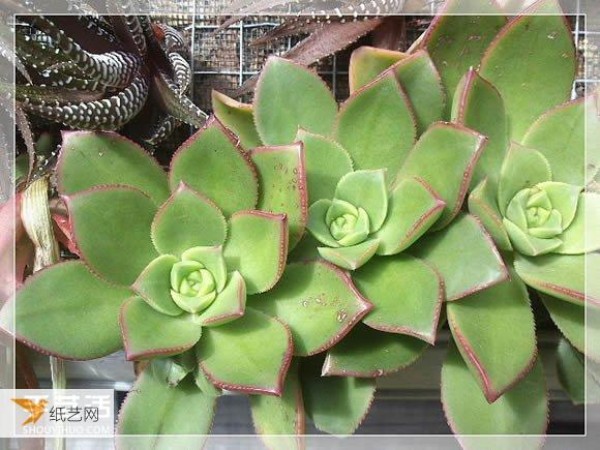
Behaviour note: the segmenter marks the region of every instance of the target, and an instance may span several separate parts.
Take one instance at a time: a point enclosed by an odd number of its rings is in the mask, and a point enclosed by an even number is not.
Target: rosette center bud
[[[362,242],[368,237],[369,233],[370,220],[366,212],[363,208],[357,207],[348,202],[338,200],[334,200],[331,207],[328,212],[326,219],[330,234],[341,246],[348,246],[355,245]]]
[[[200,262],[196,261],[181,261],[173,265],[171,272],[171,295],[174,301],[181,309],[190,313],[197,313],[205,309],[215,300],[217,293],[215,278],[211,271]]]

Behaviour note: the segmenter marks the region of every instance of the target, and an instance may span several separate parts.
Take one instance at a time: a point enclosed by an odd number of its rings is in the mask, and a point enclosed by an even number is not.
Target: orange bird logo
[[[29,399],[12,399],[12,401],[18,405],[30,414],[29,418],[21,425],[24,426],[30,424],[34,424],[38,422],[45,412],[45,409],[48,403],[48,401],[44,399],[35,402]]]

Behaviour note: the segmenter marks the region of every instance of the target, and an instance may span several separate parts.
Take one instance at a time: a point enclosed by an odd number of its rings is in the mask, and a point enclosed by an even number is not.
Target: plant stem
[[[53,230],[48,198],[49,180],[45,177],[33,182],[24,192],[21,216],[25,229],[35,248],[35,256],[33,272],[37,272],[45,267],[58,263],[60,258],[59,249]],[[50,362],[52,385],[53,390],[61,390],[66,388],[66,375],[64,365],[64,361],[56,357],[50,357]],[[55,439],[54,450],[62,450],[66,448],[64,437],[60,436]]]

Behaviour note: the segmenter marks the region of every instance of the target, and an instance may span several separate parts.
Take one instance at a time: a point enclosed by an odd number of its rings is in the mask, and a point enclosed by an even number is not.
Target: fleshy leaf
[[[254,394],[268,394],[281,395],[283,388],[284,380],[292,358],[293,344],[289,330],[280,321],[255,310],[247,309],[243,317],[231,323],[204,329],[204,334],[197,347],[197,352],[201,369],[212,384],[220,388]]]
[[[117,445],[118,450],[133,450],[143,448],[151,448],[155,450],[169,450],[189,448],[201,448],[210,432],[212,425],[216,401],[215,397],[208,396],[198,389],[191,378],[186,378],[177,387],[172,387],[155,376],[150,365],[140,376],[125,401],[119,414]]]
[[[585,255],[555,255],[551,254],[531,258],[523,256],[517,254],[515,258],[515,269],[521,278],[530,286],[549,295],[578,304],[588,303],[600,307],[600,279],[596,276],[598,268],[600,268],[600,254],[594,254]],[[586,278],[586,271],[589,276]]]
[[[498,247],[503,250],[512,250],[512,246],[510,240],[503,223],[503,219],[497,205],[496,193],[489,179],[485,179],[469,194],[468,204],[469,212],[479,219]]]
[[[161,356],[177,355],[191,349],[198,341],[202,333],[202,327],[193,320],[191,315],[187,314],[176,317],[169,316],[159,313],[139,297],[132,297],[121,307],[120,322],[125,349],[128,360],[146,359]]]
[[[481,387],[487,400],[492,403],[522,379],[531,369],[537,355],[534,317],[525,284],[513,273],[511,279],[458,301],[447,303],[447,317],[456,344],[469,368]]]
[[[243,211],[233,215],[229,221],[230,234],[224,249],[224,254],[228,269],[239,271],[244,279],[247,291],[249,295],[266,291],[272,288],[281,276],[285,267],[288,247],[288,237],[286,216],[282,214],[274,214],[258,211]]]
[[[277,449],[302,450],[306,447],[304,434],[306,421],[297,361],[293,361],[288,372],[281,397],[258,395],[250,396],[250,403],[253,421],[256,433],[260,435],[268,448],[273,450]]]
[[[361,46],[352,52],[349,64],[349,86],[351,94],[373,81],[383,72],[399,61],[404,59],[408,56],[404,53],[385,49],[367,46]]]
[[[480,76],[474,69],[470,69],[458,86],[453,106],[452,120],[484,135],[488,138],[488,144],[475,169],[470,188],[475,188],[485,177],[496,182],[509,145],[508,132],[508,122],[503,100],[496,88]]]
[[[364,419],[368,412],[374,397],[375,389],[375,378],[335,377],[321,377],[321,357],[313,360],[303,360],[301,370],[301,380],[306,412],[313,422],[316,428],[329,434],[342,435],[351,435]]]
[[[477,382],[464,362],[455,345],[451,344],[450,350],[442,368],[442,401],[445,413],[452,431],[461,437],[461,443],[464,449],[499,448],[503,449],[518,448],[537,448],[541,446],[548,423],[548,399],[542,366],[539,358],[529,374],[513,388],[492,404],[488,403]],[[496,435],[493,437],[475,437],[466,435]],[[497,435],[512,435],[512,437],[501,438]],[[531,438],[518,435],[536,435]]]
[[[252,158],[258,170],[261,190],[258,205],[259,210],[274,213],[286,214],[289,231],[289,250],[293,248],[303,236],[308,218],[308,196],[304,152],[302,144],[294,144],[289,146],[273,147],[261,147],[252,151]]]
[[[595,404],[600,403],[600,373],[598,365],[586,360],[584,355],[575,349],[564,338],[560,340],[557,351],[557,369],[558,377],[562,387],[567,393],[575,405],[590,404]]]
[[[386,217],[388,208],[388,196],[386,186],[386,175],[384,170],[362,170],[353,172],[347,174],[341,178],[336,188],[334,198],[340,200],[347,202],[354,206],[365,210],[369,218],[370,228],[370,232],[374,232],[380,229]]]
[[[538,238],[527,233],[508,219],[504,219],[503,222],[506,230],[511,240],[513,247],[518,253],[529,256],[536,256],[549,253],[555,250],[561,246],[561,240],[557,238]]]
[[[433,123],[443,118],[446,105],[446,93],[442,83],[441,77],[428,53],[423,50],[416,52],[408,57],[395,64],[392,69],[409,99],[414,111],[417,127],[417,134],[420,135]]]
[[[600,116],[597,92],[583,99],[576,100],[557,107],[543,114],[529,129],[523,140],[524,144],[541,152],[546,158],[552,168],[553,178],[556,181],[582,186],[592,180],[600,167]]]
[[[243,316],[245,310],[246,298],[246,286],[243,278],[239,272],[236,271],[231,273],[224,289],[218,295],[214,302],[205,310],[198,315],[197,322],[204,326],[218,326],[230,322]]]
[[[144,269],[157,255],[150,237],[150,229],[156,210],[156,206],[151,199],[137,189],[125,187],[106,186],[84,191],[65,198],[75,239],[84,259],[91,269],[110,281],[124,285],[130,285]]]
[[[560,237],[563,243],[556,251],[556,253],[567,254],[578,254],[592,252],[600,249],[600,236],[597,230],[600,230],[600,194],[589,192],[585,192],[580,194],[575,217],[573,221]]]
[[[193,351],[189,351],[172,357],[154,358],[150,367],[154,374],[159,380],[164,381],[171,387],[177,386],[187,375],[194,371],[196,365],[195,356]]]
[[[323,199],[329,199],[333,198],[337,184],[341,177],[352,171],[353,167],[350,157],[346,151],[338,144],[331,139],[310,133],[304,130],[299,130],[297,135],[296,140],[303,143],[305,156],[307,185],[309,204],[312,204],[317,201]]]
[[[356,169],[366,170],[373,169],[387,169],[389,176],[388,183],[393,180],[393,175],[397,173],[414,143],[416,138],[416,125],[413,111],[408,98],[396,79],[394,73],[388,72],[350,96],[342,106],[338,115],[335,130],[336,140],[348,151],[354,162]]]
[[[344,269],[351,270],[355,270],[361,267],[366,263],[369,262],[377,250],[380,242],[376,239],[370,239],[359,244],[351,246],[331,248],[329,247],[319,247],[318,250],[322,258]]]
[[[255,90],[254,108],[255,120],[258,132],[265,145],[284,145],[292,143],[299,128],[321,135],[331,135],[337,109],[337,104],[332,94],[324,82],[313,72],[293,62],[277,57],[270,57],[263,69]]]
[[[127,185],[138,189],[146,194],[158,205],[165,201],[169,195],[169,189],[167,175],[154,159],[135,143],[115,133],[109,132],[96,132],[78,131],[63,133],[63,140],[57,170],[59,192],[64,195],[71,195],[95,187],[105,185]]]
[[[182,181],[191,188],[209,198],[228,216],[239,210],[252,209],[256,206],[258,199],[258,185],[256,169],[244,151],[238,147],[236,138],[216,119],[208,119],[204,127],[187,140],[179,149],[171,161],[170,178],[170,185],[172,190],[176,189]]]
[[[570,226],[575,216],[577,210],[582,188],[579,186],[558,182],[547,182],[541,183],[537,186],[545,193],[551,204],[553,209],[557,210],[560,214],[562,228],[565,229]]]
[[[405,335],[378,331],[362,324],[357,324],[348,335],[338,344],[328,351],[322,371],[324,376],[378,377],[387,375],[396,372],[409,366],[418,360],[428,346],[424,341]]]
[[[182,183],[169,199],[162,205],[153,221],[151,229],[152,239],[157,250],[162,254],[170,254],[178,256],[191,247],[220,245],[224,243],[227,232],[227,226],[223,213],[209,200]]]
[[[18,340],[43,353],[55,355],[65,359],[87,360],[103,357],[120,349],[122,345],[118,324],[119,309],[124,300],[132,295],[129,289],[108,284],[89,272],[85,265],[78,260],[54,265],[35,274],[27,279],[24,285],[17,291],[15,299],[6,303],[0,312],[0,327],[14,334]]]
[[[428,184],[445,202],[446,206],[440,218],[434,227],[438,229],[448,225],[459,212],[466,195],[477,162],[488,140],[483,136],[459,125],[439,122],[433,125],[423,134],[407,158],[405,163],[400,172],[400,177],[418,177]]]
[[[600,341],[600,310],[593,306],[586,307],[580,304],[576,304],[552,297],[544,294],[540,294],[541,299],[549,313],[552,320],[566,339],[579,351],[586,354],[587,357],[597,362],[600,362],[600,347],[598,344]]]
[[[332,237],[326,218],[328,213],[332,205],[332,201],[328,199],[321,199],[311,205],[309,209],[309,219],[307,227],[317,240],[321,243],[330,247],[338,247],[341,245]]]
[[[500,255],[496,249],[491,239],[478,220],[471,215],[461,215],[450,226],[441,231],[420,239],[418,243],[411,248],[413,254],[431,264],[440,274],[445,283],[447,301],[457,300],[487,288],[508,278],[508,273]]]
[[[508,23],[490,45],[482,59],[480,73],[497,88],[504,100],[509,120],[510,137],[515,140],[521,140],[529,128],[540,115],[549,109],[568,100],[571,92],[576,70],[576,60],[572,34],[557,0],[540,0],[524,13]],[[518,60],[520,64],[513,64]]]
[[[493,2],[482,2],[478,0],[451,0],[446,3],[443,9],[437,16],[429,27],[423,41],[422,46],[426,48],[440,73],[447,93],[453,95],[459,82],[465,73],[472,67],[477,67],[486,48],[506,22],[499,9]],[[446,117],[450,116],[451,104],[447,104]],[[472,15],[472,11],[476,11],[482,15]]]
[[[144,270],[133,284],[132,289],[145,301],[158,312],[171,316],[179,316],[183,311],[174,303],[170,294],[171,288],[170,278],[173,265],[179,261],[174,255],[161,255],[150,263]]]
[[[219,92],[212,90],[212,104],[214,113],[219,120],[239,137],[241,145],[247,150],[257,147],[262,144],[254,123],[254,115],[252,105],[244,104],[237,101]]]
[[[433,190],[428,184],[417,178],[408,178],[399,180],[393,188],[389,198],[388,213],[383,227],[373,236],[381,241],[376,253],[383,255],[391,255],[399,253],[409,247],[415,242],[437,221],[445,207],[445,203]]]
[[[274,289],[263,295],[253,298],[251,306],[280,319],[290,327],[294,338],[295,354],[299,356],[308,356],[327,350],[343,338],[348,332],[372,307],[355,288],[347,274],[329,263],[320,261],[310,262],[292,263],[288,265],[281,279]]]
[[[423,340],[433,345],[435,341],[440,312],[444,298],[444,285],[441,279],[434,270],[418,259],[408,255],[399,255],[392,257],[379,257],[372,260],[368,265],[355,273],[353,279],[358,289],[374,306],[373,310],[362,320],[365,324],[375,329],[390,333],[406,334]]]
[[[501,169],[498,190],[498,205],[501,212],[504,216],[509,203],[518,192],[542,182],[551,181],[552,175],[551,169],[548,162],[542,154],[536,150],[525,147],[513,142],[510,147]]]

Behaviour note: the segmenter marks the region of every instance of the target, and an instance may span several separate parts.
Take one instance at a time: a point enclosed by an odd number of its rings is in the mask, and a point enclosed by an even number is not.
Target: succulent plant
[[[199,128],[208,116],[186,97],[191,77],[189,65],[183,55],[186,51],[182,36],[170,26],[153,23],[149,16],[109,16],[49,17],[38,15],[20,17],[32,27],[27,29],[21,25],[16,27],[16,54],[27,75],[28,81],[17,85],[16,96],[19,103],[26,112],[63,124],[73,129],[100,130],[118,130],[131,122],[130,131],[136,138],[153,146],[165,139],[182,121]],[[94,33],[94,39],[89,39],[89,33]]]
[[[443,277],[421,257],[434,253],[440,242],[451,241],[456,248],[470,245],[469,260],[462,265],[442,254],[449,283],[448,295],[458,299],[506,279],[506,269],[484,228],[473,217],[460,213],[476,164],[485,148],[486,138],[464,126],[442,122],[446,96],[437,71],[426,50],[406,56],[379,74],[370,67],[382,53],[378,49],[362,48],[353,53],[350,74],[352,94],[338,110],[333,96],[316,74],[286,59],[270,58],[259,78],[253,105],[244,105],[215,92],[212,100],[217,117],[238,134],[243,146],[304,144],[309,210],[308,229],[312,235],[304,237],[290,256],[291,261],[281,280],[299,279],[302,260],[323,259],[349,271],[358,292],[374,306],[362,319],[363,323],[342,331],[343,339],[334,346],[323,347],[315,344],[315,332],[325,329],[322,324],[308,321],[321,309],[319,295],[307,297],[290,290],[285,282],[261,296],[255,308],[280,318],[293,332],[296,355],[312,357],[300,360],[301,386],[307,413],[321,430],[335,434],[351,434],[365,417],[372,399],[375,378],[395,372],[417,360],[428,345],[435,343],[445,293]],[[351,411],[336,410],[335,418],[318,412],[333,407],[321,394],[323,389],[355,405]],[[350,314],[339,314],[340,322]]]

